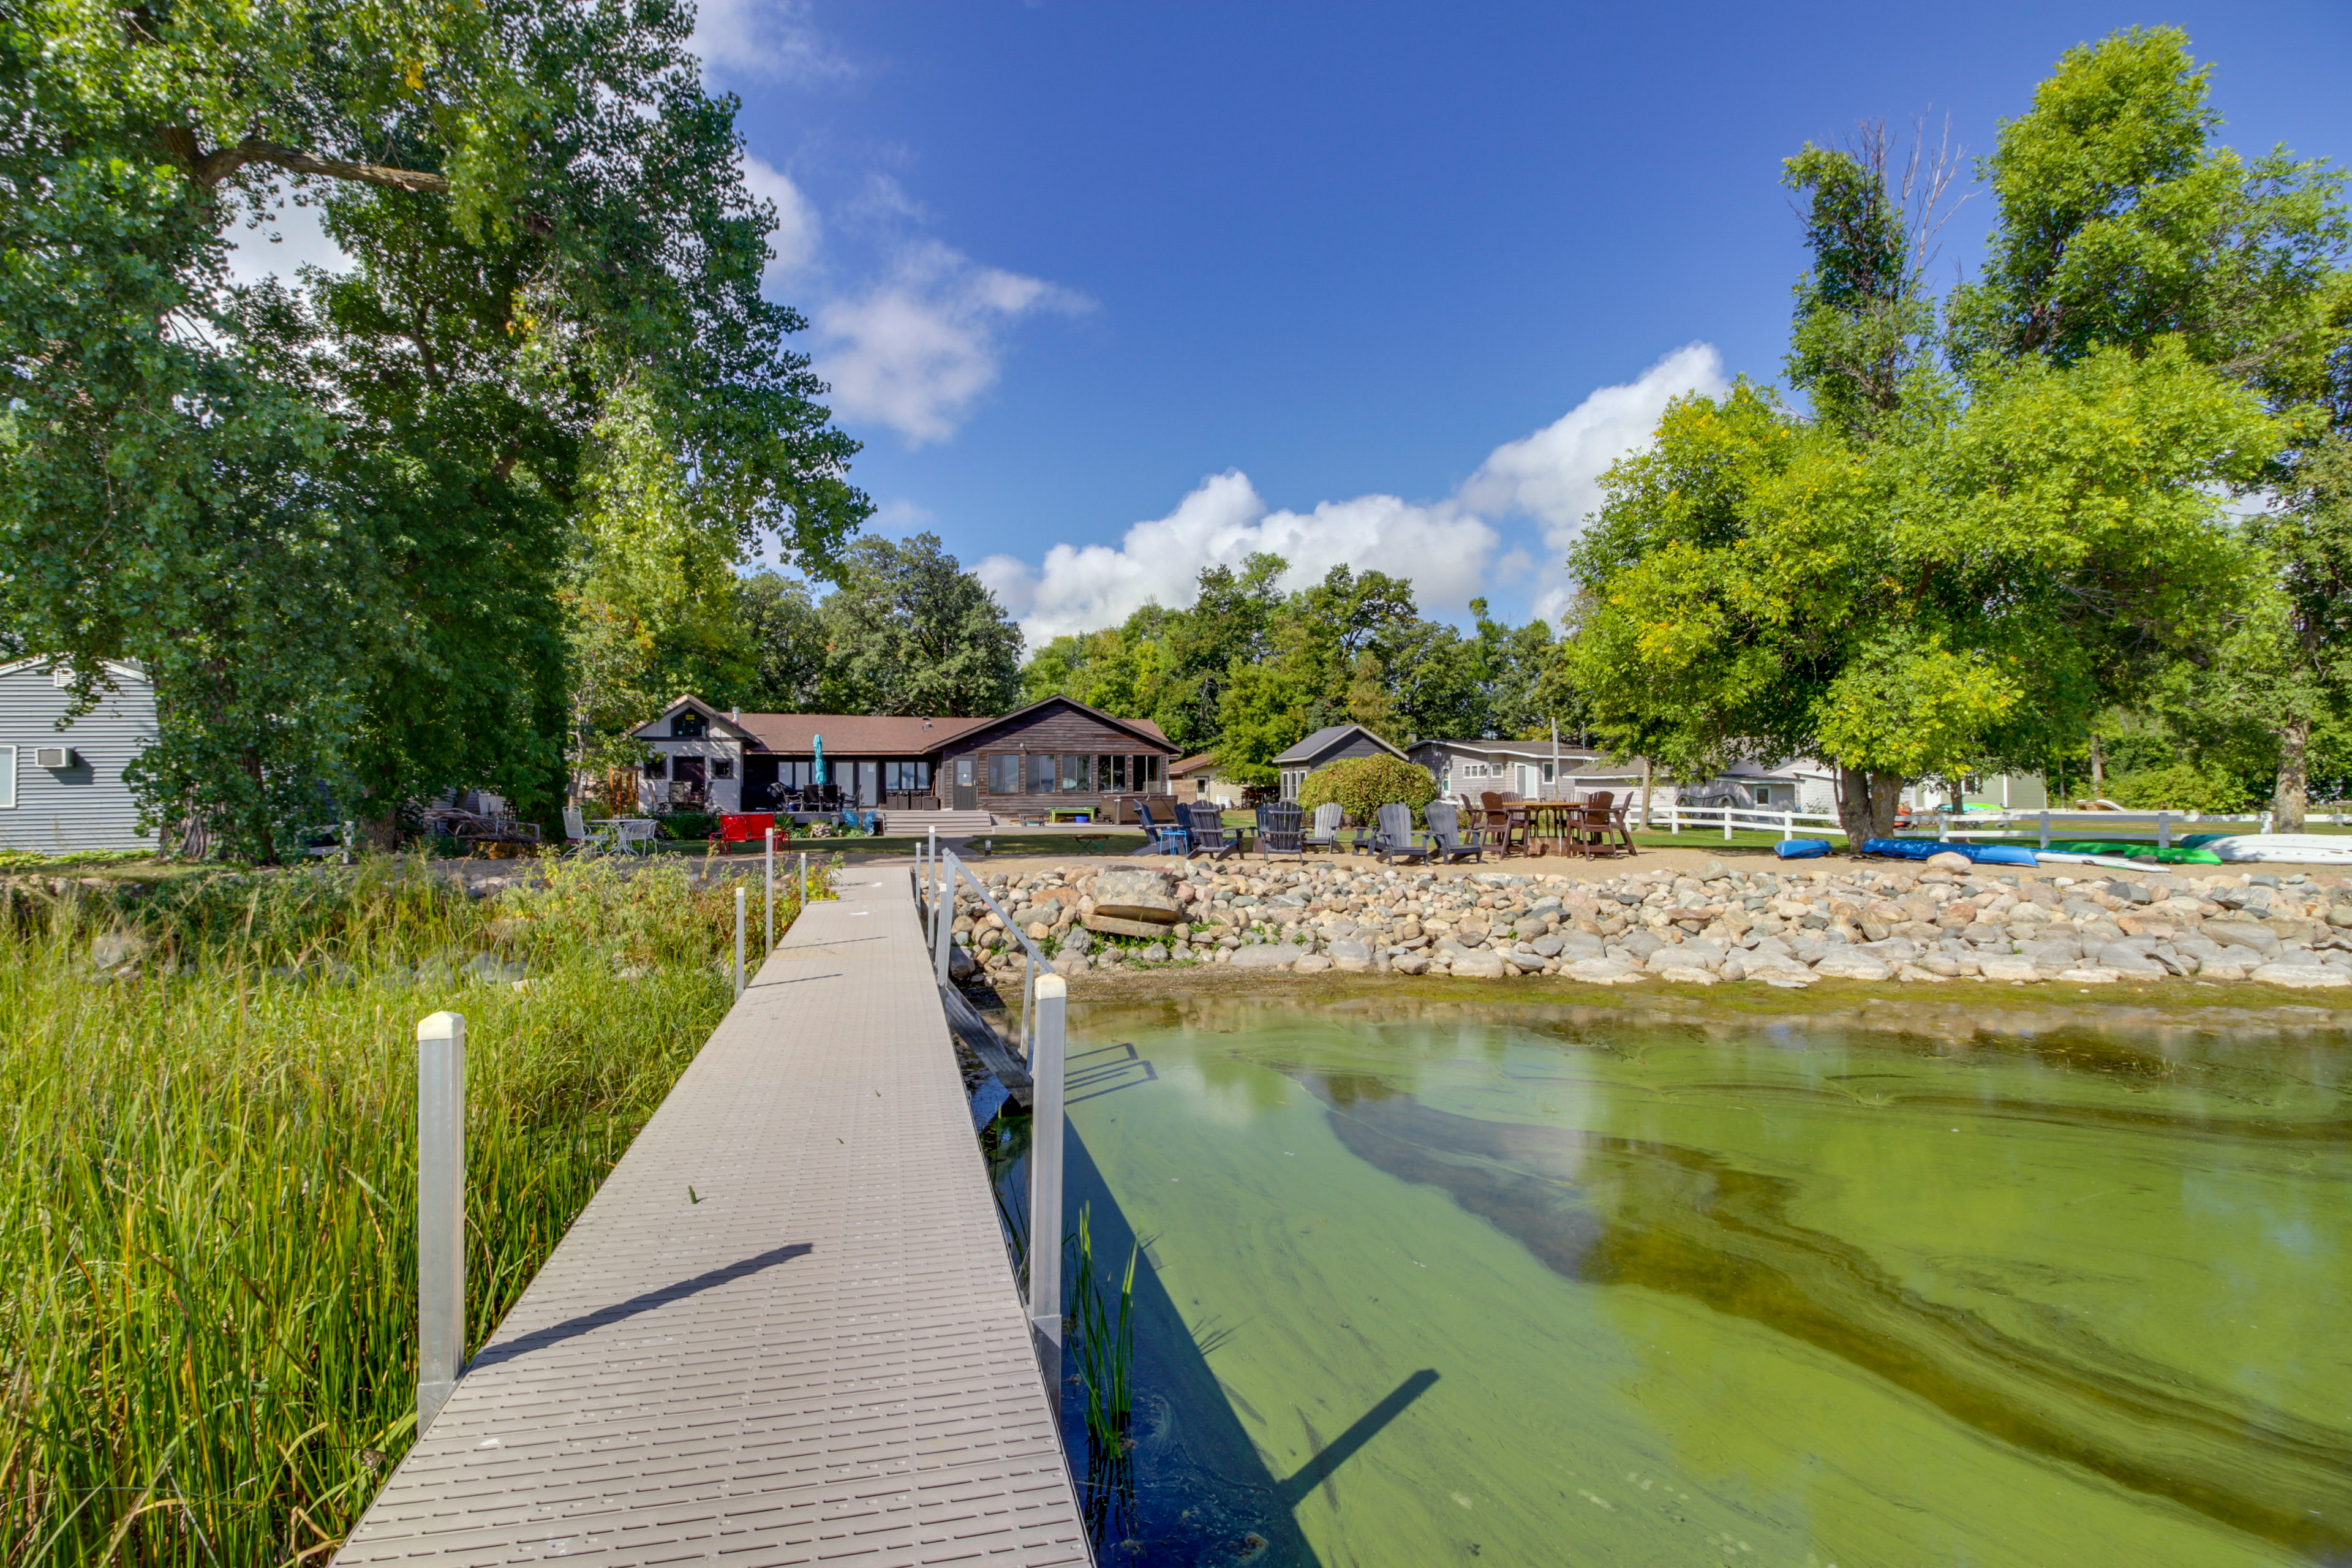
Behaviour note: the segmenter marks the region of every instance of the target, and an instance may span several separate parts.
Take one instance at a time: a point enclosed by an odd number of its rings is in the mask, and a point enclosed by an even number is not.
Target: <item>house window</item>
[[[1021,758],[1018,754],[1000,753],[987,757],[989,792],[992,795],[1011,795],[1021,793]]]
[[[1055,787],[1055,758],[1049,754],[1030,754],[1026,760],[1026,794],[1051,794]]]
[[[1145,754],[1135,759],[1137,772],[1134,788],[1140,790],[1150,790],[1164,787],[1163,768],[1164,759],[1157,754]]]
[[[1064,755],[1060,760],[1060,789],[1065,792],[1072,792],[1087,789],[1091,783],[1091,758],[1080,755]]]
[[[0,745],[0,809],[14,809],[16,805],[16,767],[18,748],[13,745]]]
[[[709,775],[714,780],[731,779],[734,775],[734,763],[731,758],[719,757],[711,759]]]
[[[927,761],[888,762],[884,764],[884,786],[887,791],[905,793],[927,793],[930,786],[930,763]]]
[[[676,715],[672,724],[672,734],[674,738],[688,739],[705,737],[707,733],[707,721],[700,712],[689,709]]]
[[[644,764],[644,776],[650,780],[666,779],[668,775],[668,759],[667,755],[658,753],[647,758]]]

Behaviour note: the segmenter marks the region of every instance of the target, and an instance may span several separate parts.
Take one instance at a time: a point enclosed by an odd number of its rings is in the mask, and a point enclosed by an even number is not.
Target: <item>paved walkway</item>
[[[904,872],[850,869],[839,901],[813,905],[686,1072],[338,1553],[339,1563],[506,1563],[557,1559],[612,1563],[1087,1564],[1085,1539],[1005,1253]]]

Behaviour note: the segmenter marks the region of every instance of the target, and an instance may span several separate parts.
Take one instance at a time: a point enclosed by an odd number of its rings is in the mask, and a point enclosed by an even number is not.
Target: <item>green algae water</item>
[[[1141,1242],[1133,1451],[1087,1466],[1108,1563],[1647,1564],[2016,1568],[2352,1563],[2352,1363],[2343,1310],[2352,1231],[2352,1159],[2345,1139],[2352,1043],[2336,1030],[2043,1019],[2021,1032],[1945,1020],[1928,1028],[1368,997],[1336,991],[1319,998],[1192,997],[1073,1008],[1071,1205],[1088,1205],[1100,1268]]]

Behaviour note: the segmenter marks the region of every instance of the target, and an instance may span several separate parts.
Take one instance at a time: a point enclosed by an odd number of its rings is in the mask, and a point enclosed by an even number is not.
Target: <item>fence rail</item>
[[[1898,830],[1893,837],[1948,839],[2037,837],[2040,847],[2047,848],[2054,837],[2108,837],[2153,834],[2159,847],[2170,847],[2180,833],[2250,831],[2266,834],[2274,830],[2273,813],[2234,816],[2159,811],[1990,811],[1915,816],[1906,830]],[[1654,810],[1650,823],[1677,836],[1688,828],[1718,827],[1727,841],[1738,830],[1779,831],[1784,842],[1798,836],[1846,837],[1846,831],[1833,815],[1755,807],[1685,805],[1675,802]],[[2341,826],[2352,822],[2352,812],[2308,815],[2306,822]]]

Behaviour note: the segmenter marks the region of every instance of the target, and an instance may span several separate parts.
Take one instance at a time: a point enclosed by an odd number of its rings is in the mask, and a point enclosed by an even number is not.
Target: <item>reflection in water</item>
[[[2348,1216],[2344,1043],[2335,1037],[2012,1017],[2000,1035],[1955,1017],[1878,1027],[1437,1005],[1339,1006],[1305,1017],[1274,1001],[1225,998],[1074,1009],[1074,1035],[1120,1045],[1118,1089],[1073,1109],[1071,1212],[1091,1202],[1098,1258],[1119,1258],[1139,1232],[1136,1507],[1102,1561],[1179,1563],[1655,1563],[2117,1564],[2352,1563],[2352,1364],[2337,1347]]]

